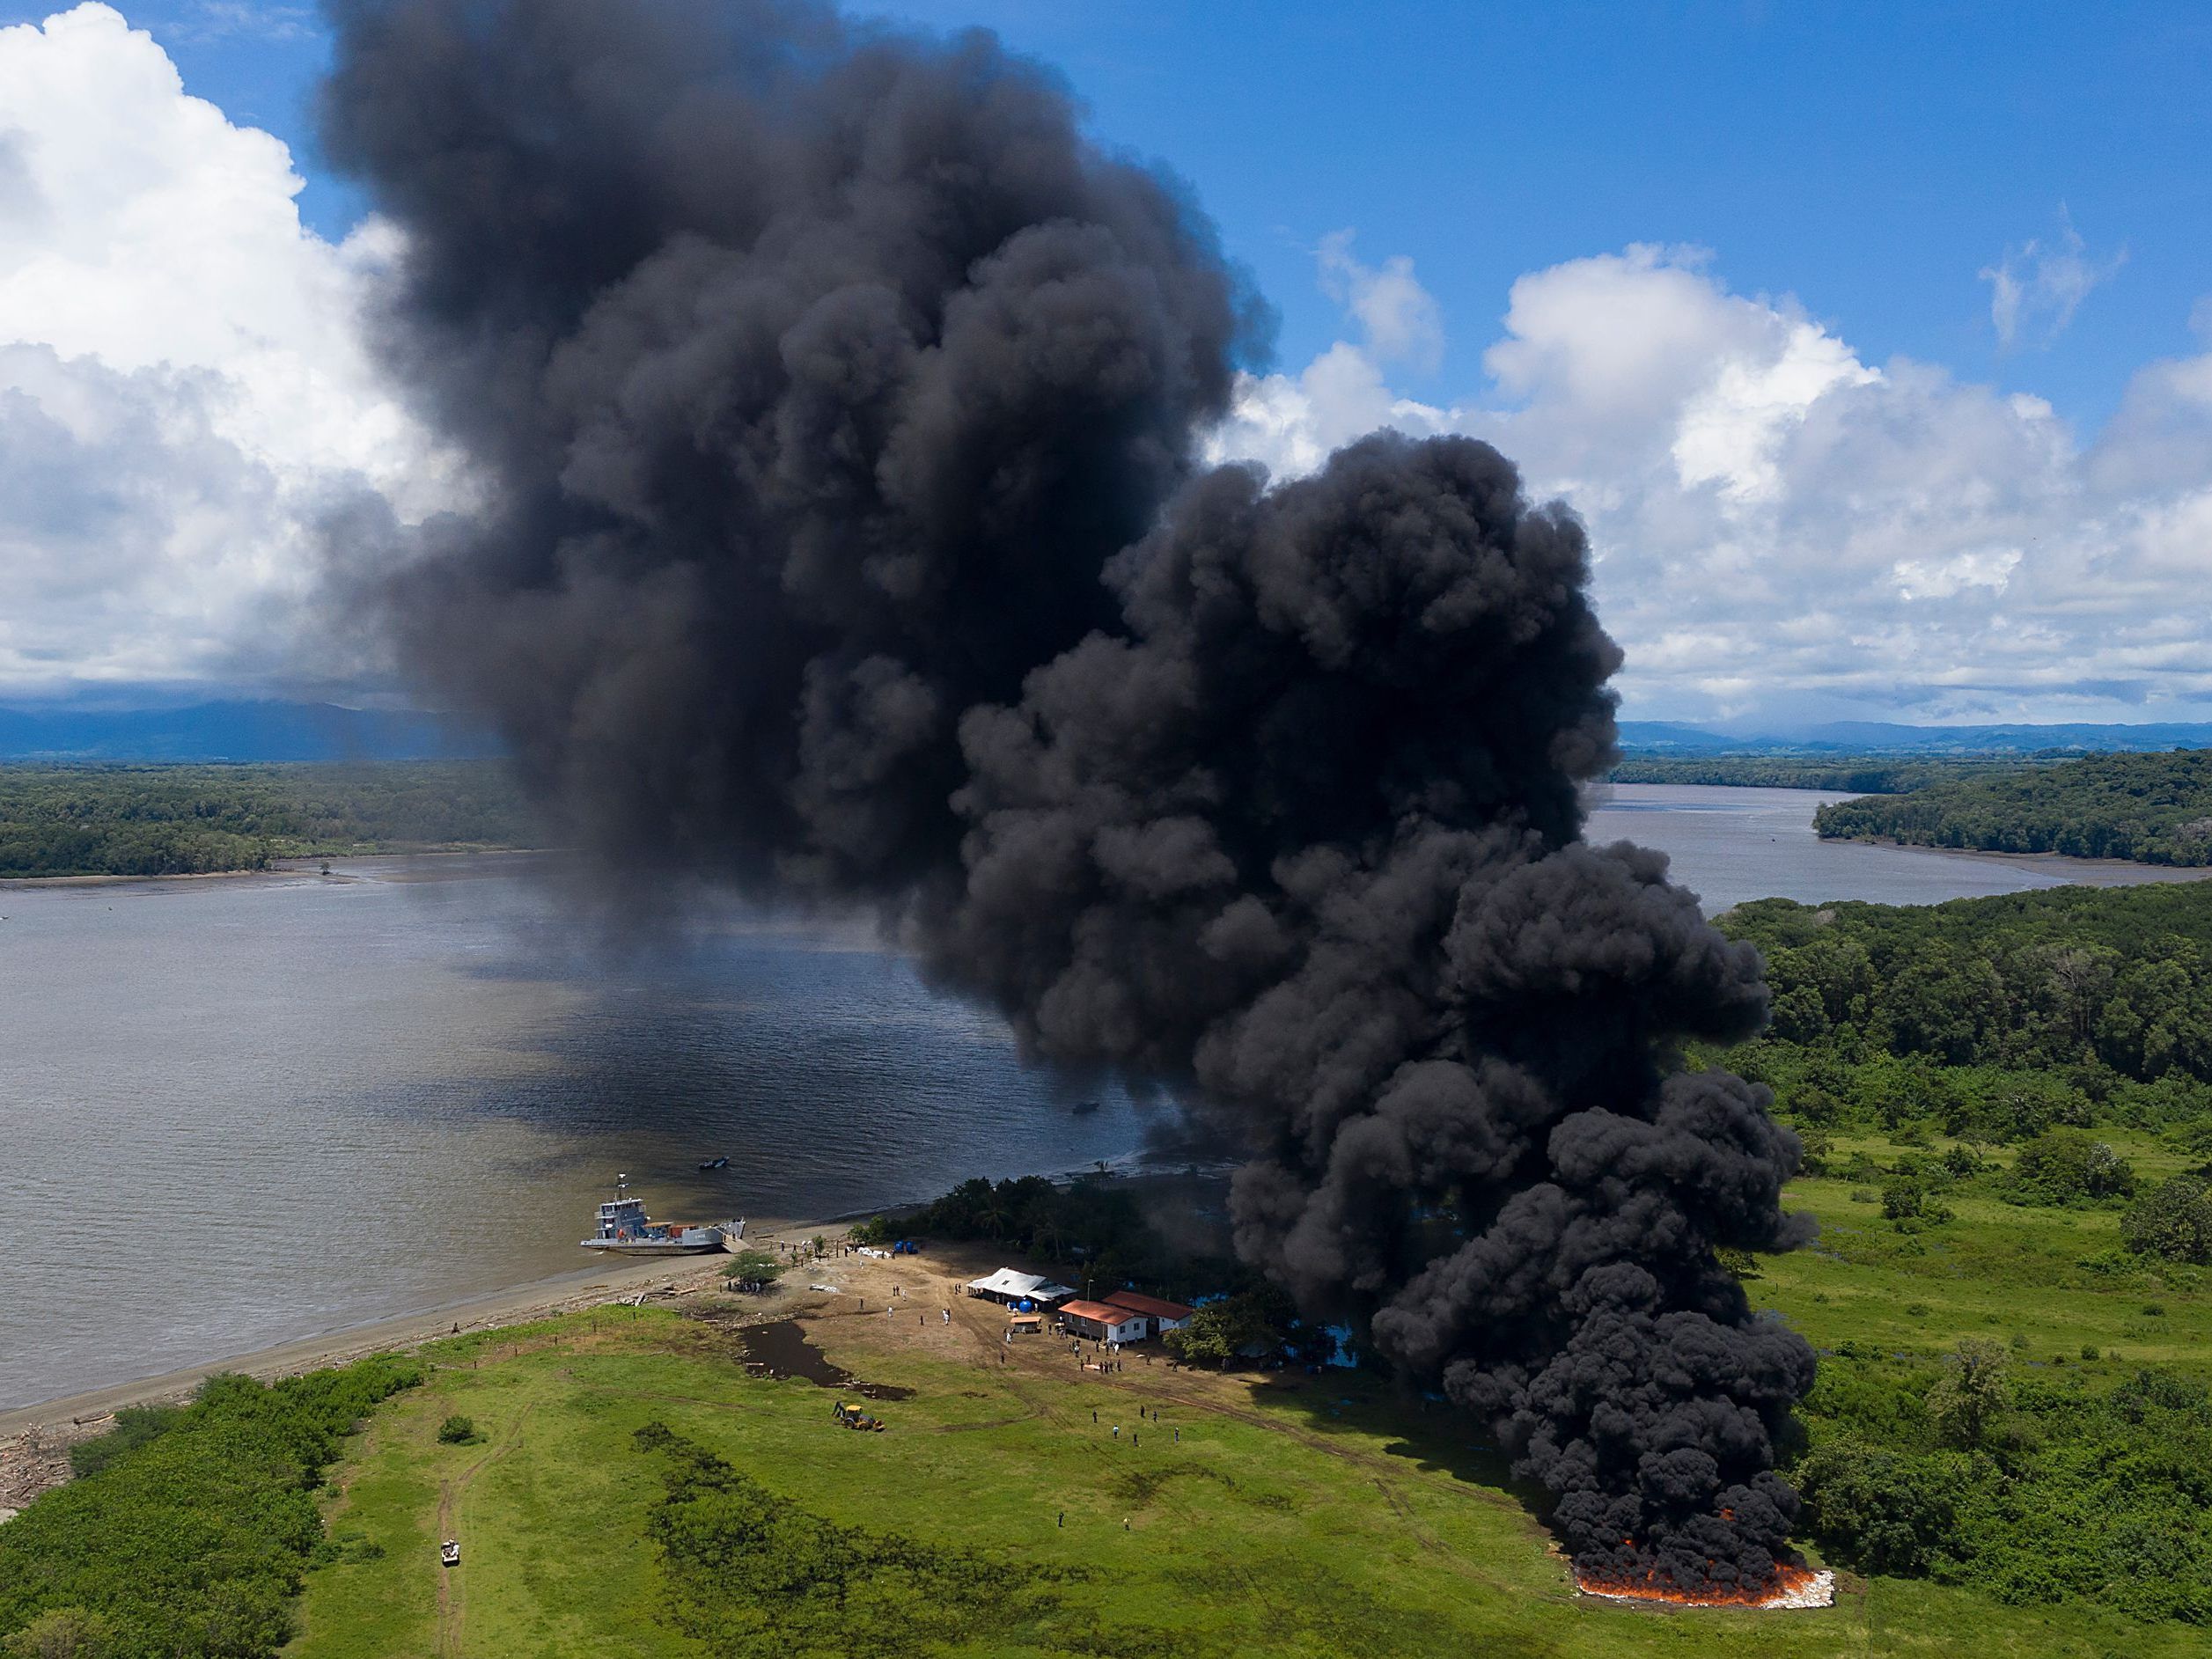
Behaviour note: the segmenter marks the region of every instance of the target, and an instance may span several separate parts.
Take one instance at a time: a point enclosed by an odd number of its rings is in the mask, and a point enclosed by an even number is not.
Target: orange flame
[[[1678,1605],[1763,1607],[1775,1604],[1786,1597],[1811,1586],[1817,1575],[1811,1567],[1779,1565],[1775,1582],[1756,1593],[1738,1585],[1714,1582],[1687,1591],[1653,1570],[1637,1575],[1601,1575],[1576,1570],[1576,1586],[1584,1593],[1613,1599],[1657,1602]]]

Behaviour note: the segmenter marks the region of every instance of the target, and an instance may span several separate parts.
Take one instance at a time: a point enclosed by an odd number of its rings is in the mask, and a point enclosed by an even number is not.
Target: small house
[[[1181,1328],[1193,1316],[1194,1310],[1190,1307],[1130,1290],[1114,1292],[1104,1299],[1107,1305],[1126,1310],[1142,1316],[1147,1321],[1147,1335],[1161,1336],[1171,1331]]]
[[[1041,1333],[1043,1327],[1043,1317],[1041,1313],[1033,1311],[1014,1313],[1009,1318],[1008,1329],[1016,1334],[1030,1334]]]
[[[1062,1303],[1057,1313],[1062,1326],[1074,1334],[1096,1340],[1126,1344],[1143,1340],[1147,1333],[1147,1322],[1144,1316],[1130,1310],[1092,1301],[1075,1300]]]
[[[1026,1301],[1047,1305],[1077,1296],[1076,1288],[1050,1281],[1042,1275],[1025,1274],[1009,1268],[1003,1268],[968,1282],[965,1288],[967,1295],[1010,1306]]]

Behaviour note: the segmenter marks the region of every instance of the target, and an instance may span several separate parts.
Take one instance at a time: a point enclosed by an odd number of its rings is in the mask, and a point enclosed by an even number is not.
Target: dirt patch
[[[112,1427],[112,1420],[103,1418],[92,1426],[63,1424],[55,1428],[31,1431],[0,1442],[0,1511],[11,1515],[19,1511],[45,1492],[65,1483],[71,1477],[69,1446]]]
[[[867,1398],[893,1400],[912,1398],[913,1389],[863,1382],[827,1360],[824,1353],[811,1343],[798,1320],[787,1320],[743,1328],[736,1332],[747,1368],[778,1380],[795,1377],[822,1386],[856,1393]]]

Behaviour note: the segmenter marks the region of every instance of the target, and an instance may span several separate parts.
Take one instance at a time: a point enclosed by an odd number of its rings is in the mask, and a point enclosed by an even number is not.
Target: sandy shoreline
[[[127,1406],[174,1403],[187,1398],[210,1375],[237,1371],[266,1381],[342,1364],[378,1353],[408,1350],[443,1337],[490,1330],[638,1297],[694,1294],[719,1281],[724,1255],[704,1254],[624,1264],[600,1264],[448,1304],[317,1334],[146,1377],[0,1411],[0,1510],[17,1509],[67,1477],[67,1450],[71,1444],[104,1431],[114,1413]],[[802,1243],[819,1234],[841,1237],[849,1222],[785,1223],[747,1234],[746,1244]]]
[[[170,882],[261,881],[273,877],[317,873],[318,866],[421,861],[532,857],[561,851],[557,848],[455,846],[414,848],[393,848],[366,852],[276,856],[260,870],[229,870],[158,874],[111,874],[102,873],[0,877],[0,891],[92,886],[143,885]],[[330,871],[332,879],[357,879],[341,868]]]

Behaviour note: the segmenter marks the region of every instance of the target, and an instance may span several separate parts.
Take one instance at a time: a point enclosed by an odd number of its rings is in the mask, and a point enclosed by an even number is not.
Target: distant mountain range
[[[62,762],[320,762],[469,758],[496,753],[498,746],[485,735],[443,716],[415,711],[357,709],[332,704],[268,701],[223,701],[162,708],[103,708],[64,705],[0,707],[0,760]]]
[[[2082,724],[2021,724],[1966,726],[1920,726],[1869,722],[1839,722],[1811,726],[1789,734],[1735,735],[1677,723],[1621,721],[1619,738],[1623,751],[1635,756],[1807,755],[1879,756],[2138,751],[2212,747],[2212,723]]]
[[[77,762],[278,762],[465,758],[495,754],[499,746],[488,734],[445,716],[417,711],[353,708],[334,704],[267,700],[230,700],[138,708],[53,704],[0,706],[0,760]],[[1838,755],[1861,756],[2030,753],[2055,751],[2102,752],[2212,747],[2212,723],[1922,726],[1868,722],[1838,722],[1763,736],[1726,732],[1680,723],[1621,721],[1620,746],[1633,756]]]

